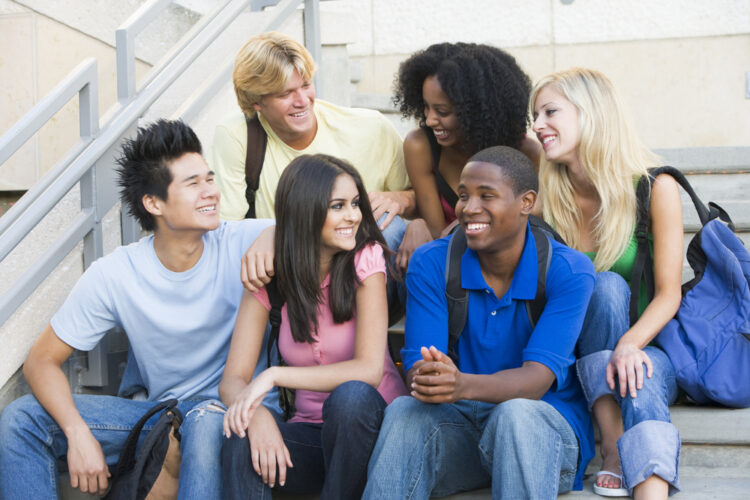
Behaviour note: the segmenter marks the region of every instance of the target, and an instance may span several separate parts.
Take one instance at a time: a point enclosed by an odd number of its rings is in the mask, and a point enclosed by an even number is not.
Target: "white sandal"
[[[630,497],[628,490],[622,486],[624,483],[623,476],[607,470],[600,470],[597,474],[593,486],[593,492],[601,496],[608,497]],[[619,479],[622,487],[617,488],[610,488],[602,486],[598,486],[596,483],[596,478],[602,475],[609,475]]]

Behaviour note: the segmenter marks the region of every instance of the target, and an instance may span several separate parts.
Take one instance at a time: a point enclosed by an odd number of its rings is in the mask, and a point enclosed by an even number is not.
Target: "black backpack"
[[[278,345],[279,332],[282,320],[281,310],[285,302],[285,300],[278,290],[276,279],[274,278],[265,286],[271,306],[269,313],[269,320],[271,329],[267,345],[267,367],[273,366],[273,357],[272,355],[273,347]],[[278,387],[279,400],[279,404],[284,413],[285,419],[288,420],[294,415],[294,399],[295,393],[293,389]],[[278,365],[283,366],[285,365],[283,358],[278,351]]]
[[[466,236],[459,226],[450,239],[446,260],[445,274],[446,288],[445,292],[448,305],[449,337],[448,348],[448,356],[458,365],[458,358],[455,349],[458,340],[464,329],[468,313],[468,290],[461,288],[461,258],[467,247]],[[532,300],[527,300],[525,304],[530,324],[533,330],[546,304],[546,277],[549,270],[552,255],[550,241],[552,239],[565,244],[559,234],[550,226],[539,218],[531,215],[529,219],[530,228],[535,240],[537,253],[538,275],[536,297]]]
[[[141,417],[129,434],[113,473],[111,483],[111,487],[105,498],[109,500],[143,500],[148,495],[161,471],[170,443],[169,436],[172,431],[179,442],[180,437],[179,428],[183,420],[182,414],[177,407],[178,402],[175,398],[157,404]],[[161,411],[161,415],[158,420],[143,442],[136,457],[136,448],[143,426],[151,417]]]
[[[256,218],[255,201],[255,195],[259,186],[259,181],[260,175],[263,165],[267,142],[267,135],[260,122],[257,113],[251,118],[246,118],[247,134],[247,140],[245,166],[245,174],[246,188],[245,197],[248,204],[248,210],[244,218]]]

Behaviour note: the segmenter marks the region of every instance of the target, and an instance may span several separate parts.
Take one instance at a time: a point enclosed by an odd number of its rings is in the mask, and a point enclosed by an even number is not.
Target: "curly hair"
[[[436,76],[443,90],[452,103],[461,129],[469,144],[465,145],[470,154],[495,145],[505,145],[519,149],[529,124],[527,112],[531,81],[512,56],[500,49],[482,44],[460,43],[439,43],[414,54],[401,63],[394,85],[394,103],[405,117],[413,117],[425,126],[425,105],[422,94],[423,82],[427,77]]]

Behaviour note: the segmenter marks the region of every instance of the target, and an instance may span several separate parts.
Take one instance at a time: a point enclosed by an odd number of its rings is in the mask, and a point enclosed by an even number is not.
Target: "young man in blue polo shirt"
[[[0,499],[45,499],[57,497],[58,460],[66,460],[72,487],[98,495],[108,488],[111,470],[133,425],[158,401],[176,397],[183,415],[178,499],[221,499],[220,456],[224,410],[218,399],[218,385],[222,376],[241,295],[240,262],[244,252],[271,221],[253,220],[226,222],[219,221],[219,191],[201,153],[201,145],[195,133],[184,123],[161,120],[138,130],[137,138],[125,142],[118,175],[124,205],[152,235],[114,251],[89,267],[33,346],[24,366],[24,374],[34,394],[11,402],[0,417]],[[148,396],[146,402],[115,397],[73,394],[61,367],[75,349],[91,350],[109,329],[120,326],[125,330]],[[267,367],[265,354],[258,363],[260,369]],[[147,432],[156,421],[156,416],[144,428]]]
[[[538,272],[536,245],[527,221],[537,198],[537,178],[533,166],[522,153],[507,147],[492,147],[474,155],[463,170],[458,189],[457,217],[466,235],[468,247],[461,259],[461,286],[470,293],[466,325],[454,348],[458,358],[457,366],[448,356],[448,318],[445,271],[449,238],[437,240],[420,248],[414,255],[407,274],[408,295],[405,346],[402,353],[412,397],[400,397],[389,406],[369,466],[365,498],[429,498],[492,485],[492,498],[554,498],[565,491],[582,488],[582,475],[594,451],[592,429],[586,405],[574,371],[574,351],[594,283],[594,268],[587,257],[554,241],[550,242],[551,259],[546,279],[546,305],[534,329],[530,324],[525,302],[535,298]]]

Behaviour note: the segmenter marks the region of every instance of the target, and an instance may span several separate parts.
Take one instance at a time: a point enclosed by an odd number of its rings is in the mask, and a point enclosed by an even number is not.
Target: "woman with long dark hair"
[[[368,198],[358,172],[346,162],[323,154],[296,158],[283,172],[276,192],[275,275],[277,289],[285,300],[278,345],[285,366],[272,366],[251,380],[261,348],[271,306],[266,288],[243,297],[220,390],[221,398],[228,407],[224,425],[228,439],[222,450],[223,474],[226,498],[269,498],[272,486],[289,493],[320,493],[322,498],[359,498],[365,485],[367,464],[387,403],[407,391],[387,351],[387,321],[385,244],[372,213]],[[261,404],[266,393],[274,387],[296,389],[293,416],[288,420],[274,414]]]

